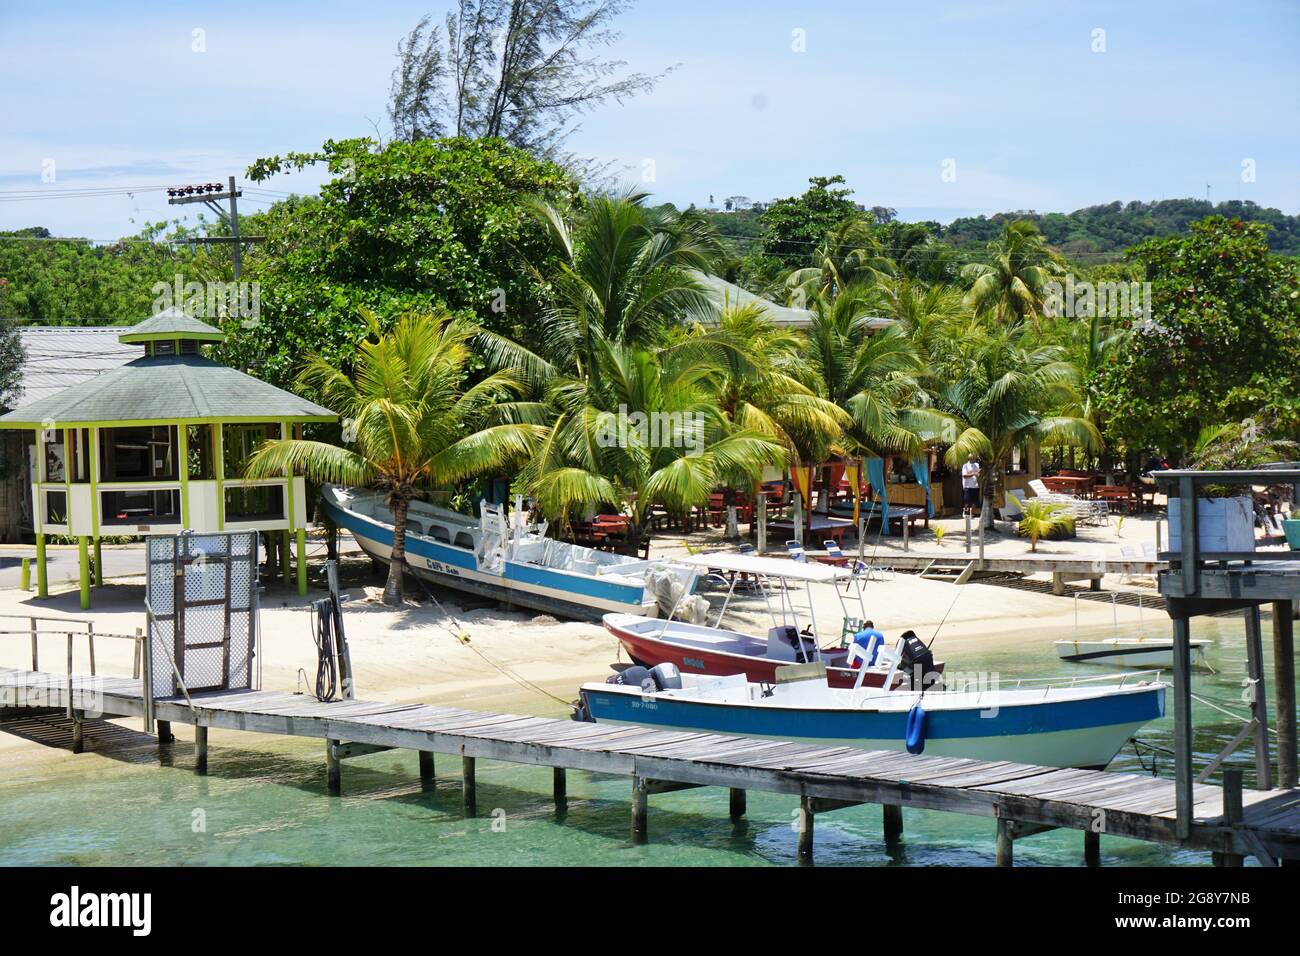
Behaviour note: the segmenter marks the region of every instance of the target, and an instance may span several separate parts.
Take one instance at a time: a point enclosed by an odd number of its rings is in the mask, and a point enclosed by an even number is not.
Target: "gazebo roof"
[[[118,337],[121,343],[135,343],[163,339],[183,339],[213,342],[224,342],[225,336],[221,330],[188,315],[178,308],[171,307],[133,326]]]
[[[55,395],[35,401],[0,417],[0,428],[42,427],[46,428],[135,423],[160,423],[213,421],[334,420],[338,417],[330,410],[256,378],[196,355],[143,357],[69,387]]]

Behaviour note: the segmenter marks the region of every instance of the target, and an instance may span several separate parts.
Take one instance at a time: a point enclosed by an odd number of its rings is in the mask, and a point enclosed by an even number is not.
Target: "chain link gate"
[[[147,537],[146,607],[149,624],[146,700],[151,708],[152,699],[203,691],[253,688],[256,650],[258,595],[258,531],[231,532]],[[145,722],[152,725],[151,712]]]

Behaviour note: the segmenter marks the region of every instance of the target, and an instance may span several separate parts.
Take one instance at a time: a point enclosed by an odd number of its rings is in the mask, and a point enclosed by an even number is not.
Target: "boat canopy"
[[[704,569],[712,569],[818,583],[829,583],[852,578],[851,569],[816,563],[803,563],[784,558],[772,558],[733,552],[715,552],[673,559],[679,563]]]

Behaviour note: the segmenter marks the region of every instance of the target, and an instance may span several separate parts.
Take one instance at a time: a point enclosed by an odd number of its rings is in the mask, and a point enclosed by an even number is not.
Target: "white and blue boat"
[[[1104,768],[1139,728],[1164,714],[1165,688],[1154,672],[1099,679],[1018,682],[1010,688],[916,691],[829,687],[815,663],[789,668],[795,676],[769,684],[751,683],[741,674],[726,678],[658,671],[646,682],[583,685],[578,716],[601,723],[643,725],[728,735],[761,737],[880,751],[895,751],[1059,767]]]
[[[545,524],[531,525],[520,508],[508,513],[502,507],[483,503],[479,519],[415,500],[409,505],[405,541],[406,563],[410,572],[429,582],[501,602],[573,618],[599,620],[604,613],[621,612],[654,617],[695,588],[696,572],[689,568],[591,549],[545,537]],[[387,565],[393,545],[393,517],[382,492],[325,485],[321,492],[327,514],[339,527],[350,532],[364,552],[377,561]]]

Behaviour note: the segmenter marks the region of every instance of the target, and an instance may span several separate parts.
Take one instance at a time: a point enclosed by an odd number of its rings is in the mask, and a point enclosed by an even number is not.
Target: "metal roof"
[[[0,427],[68,427],[104,422],[167,422],[209,419],[279,420],[336,419],[336,415],[328,409],[241,372],[199,356],[182,355],[139,358],[68,387],[58,393],[24,405],[0,418]]]
[[[779,326],[806,328],[812,324],[812,313],[807,310],[782,306],[718,277],[694,270],[693,276],[705,289],[706,295],[718,308],[747,306],[755,303],[762,307],[769,321]]]
[[[21,369],[20,388],[12,407],[18,407],[48,398],[71,386],[140,357],[141,347],[119,343],[118,337],[123,331],[123,326],[19,326],[18,331],[25,353],[25,360]]]

